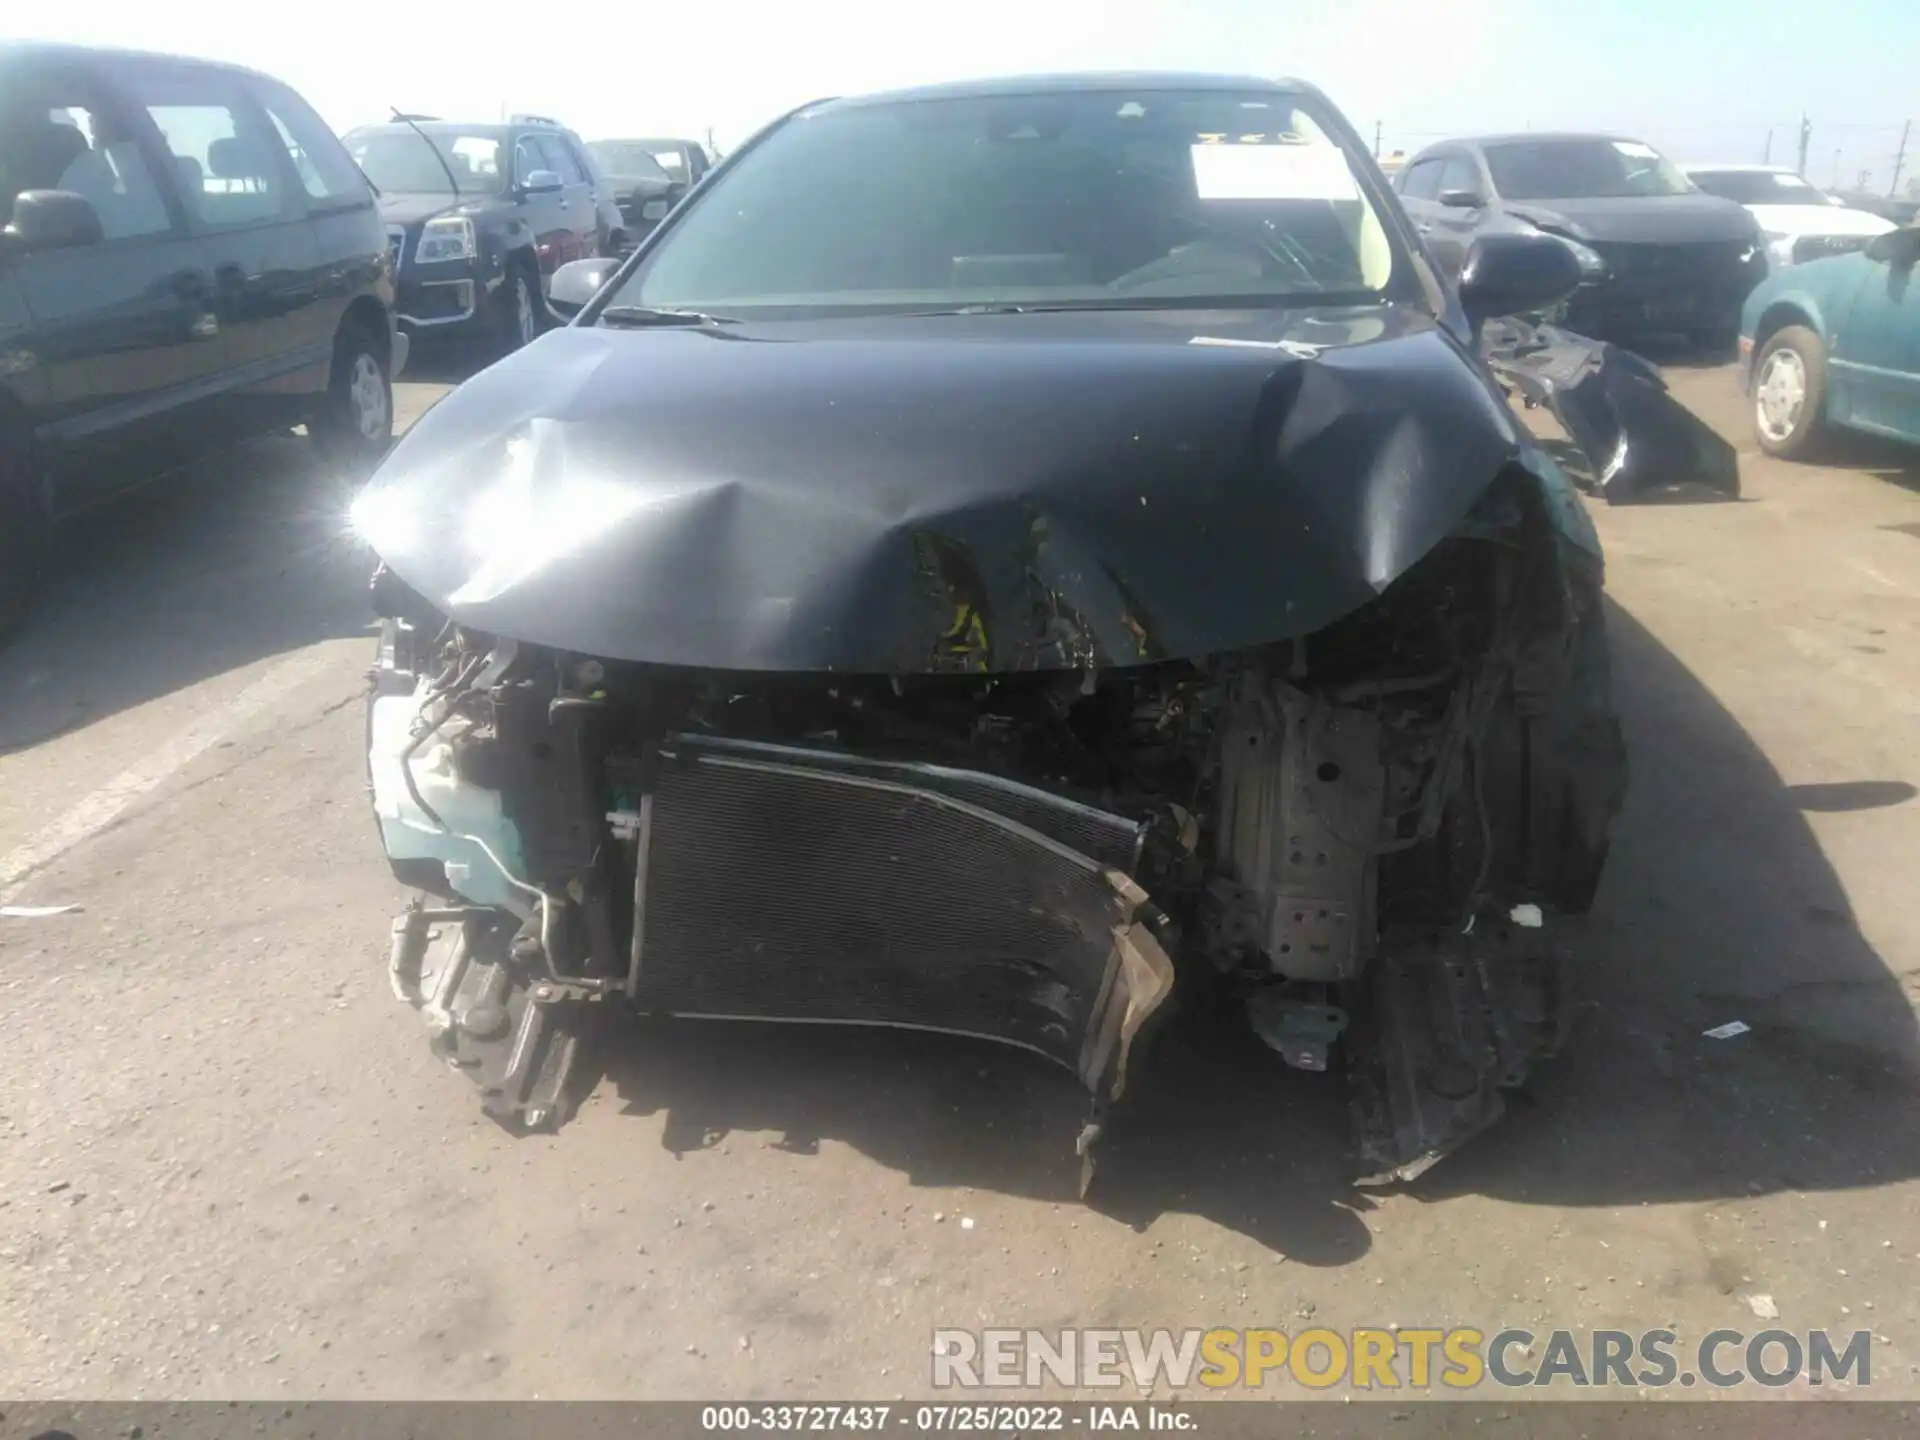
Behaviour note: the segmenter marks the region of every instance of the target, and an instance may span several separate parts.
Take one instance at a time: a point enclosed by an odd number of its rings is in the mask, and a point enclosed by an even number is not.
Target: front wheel
[[[1826,373],[1826,357],[1823,343],[1811,329],[1791,325],[1775,333],[1764,346],[1754,369],[1752,392],[1755,429],[1759,446],[1769,454],[1788,459],[1806,459],[1823,437]]]
[[[320,455],[329,463],[356,471],[371,469],[391,444],[393,421],[391,384],[383,348],[359,324],[348,324],[338,335],[329,387],[320,413],[309,424],[309,433]]]
[[[502,353],[511,353],[533,342],[538,333],[538,292],[526,269],[516,264],[510,271],[498,297],[499,312],[497,323],[498,342]]]

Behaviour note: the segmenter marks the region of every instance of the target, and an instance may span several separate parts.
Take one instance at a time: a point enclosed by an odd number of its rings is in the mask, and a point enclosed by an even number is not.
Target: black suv
[[[544,301],[552,271],[568,261],[618,253],[626,240],[613,189],[578,136],[544,117],[516,116],[508,123],[467,123],[398,114],[393,121],[354,129],[344,137],[348,152],[378,189],[398,277],[400,325],[414,334],[485,339],[504,351],[524,346],[553,318]]]
[[[175,467],[217,445],[303,424],[331,460],[366,463],[386,449],[392,429],[391,377],[405,361],[405,340],[393,330],[391,266],[372,191],[329,128],[291,88],[250,70],[186,59],[38,43],[0,43],[0,217],[9,221],[0,232],[0,633],[23,613],[47,526],[60,517]]]

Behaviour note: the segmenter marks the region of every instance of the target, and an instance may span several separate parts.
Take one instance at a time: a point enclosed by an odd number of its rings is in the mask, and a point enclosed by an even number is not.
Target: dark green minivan
[[[392,429],[391,381],[406,357],[392,320],[393,282],[387,239],[370,185],[322,119],[289,86],[243,68],[182,58],[36,43],[0,43],[0,399],[0,636],[24,614],[47,529],[62,518],[242,438],[305,425],[330,464],[360,466],[385,451]]]

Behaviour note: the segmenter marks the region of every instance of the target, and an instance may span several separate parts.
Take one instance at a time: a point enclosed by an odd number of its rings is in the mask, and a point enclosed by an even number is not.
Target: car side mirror
[[[89,201],[77,193],[55,190],[27,190],[15,198],[11,219],[4,232],[10,246],[27,251],[37,251],[88,246],[103,243],[105,236],[99,216]]]
[[[1580,267],[1570,247],[1549,235],[1485,235],[1472,241],[1459,274],[1459,296],[1470,320],[1476,326],[1486,320],[1547,309],[1573,292],[1581,283]]]
[[[557,192],[563,188],[561,178],[557,172],[542,169],[529,172],[520,188],[527,194],[536,194]]]
[[[1903,269],[1913,266],[1920,258],[1920,226],[1909,226],[1884,232],[1874,237],[1865,248],[1865,253],[1870,259]]]
[[[1463,209],[1478,209],[1483,207],[1485,200],[1478,192],[1467,189],[1450,189],[1439,192],[1438,201],[1443,207]]]
[[[548,303],[558,313],[569,316],[576,314],[592,299],[620,267],[621,260],[611,257],[597,257],[565,263],[555,271],[549,286]]]

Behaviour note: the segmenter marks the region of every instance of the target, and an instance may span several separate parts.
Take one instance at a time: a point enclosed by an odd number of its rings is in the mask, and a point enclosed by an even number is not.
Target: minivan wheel
[[[382,350],[362,326],[348,323],[337,336],[330,385],[320,413],[309,424],[309,432],[319,453],[328,463],[356,470],[371,469],[391,444],[393,421],[391,382]]]
[[[1791,326],[1779,330],[1766,342],[1754,367],[1751,391],[1756,438],[1764,452],[1787,459],[1806,459],[1823,438],[1826,356],[1820,338],[1807,327]]]
[[[511,353],[531,343],[538,335],[539,302],[536,287],[523,266],[516,264],[509,271],[506,284],[501,287],[498,300],[499,307],[498,330],[500,347],[503,353]]]

